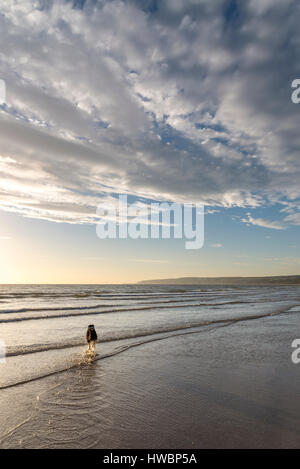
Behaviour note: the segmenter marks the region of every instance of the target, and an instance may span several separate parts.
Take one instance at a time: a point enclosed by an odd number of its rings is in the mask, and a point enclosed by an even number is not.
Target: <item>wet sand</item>
[[[299,400],[300,376],[300,367],[291,362],[291,344],[298,332],[298,313],[292,313],[212,328],[195,334],[182,335],[136,346],[114,356],[81,365],[67,371],[23,385],[0,391],[0,448],[277,448],[298,448],[300,440],[300,404]]]

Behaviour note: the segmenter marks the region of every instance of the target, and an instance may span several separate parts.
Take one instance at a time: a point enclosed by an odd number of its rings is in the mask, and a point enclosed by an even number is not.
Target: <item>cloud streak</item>
[[[287,228],[283,223],[276,221],[272,221],[261,218],[253,218],[250,214],[246,214],[249,216],[246,218],[241,219],[242,222],[251,225],[253,225],[266,228],[278,230],[283,230]]]

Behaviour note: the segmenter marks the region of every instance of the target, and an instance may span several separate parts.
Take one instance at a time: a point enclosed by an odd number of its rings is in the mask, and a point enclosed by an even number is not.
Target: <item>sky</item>
[[[6,82],[6,102],[0,106],[0,283],[129,283],[145,279],[187,276],[240,276],[300,274],[299,234],[300,230],[300,106],[291,101],[292,81],[300,77],[300,3],[295,0],[97,0],[0,0],[0,78]],[[152,202],[205,204],[205,240],[202,249],[187,250],[182,239],[99,239],[96,235],[97,205],[116,204],[120,193],[145,208]]]

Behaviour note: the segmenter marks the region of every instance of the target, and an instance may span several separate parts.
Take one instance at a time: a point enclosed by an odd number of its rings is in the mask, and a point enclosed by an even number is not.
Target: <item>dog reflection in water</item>
[[[88,352],[92,354],[93,355],[95,355],[95,350],[96,344],[95,346],[97,339],[97,335],[94,325],[89,325],[86,334],[86,338],[88,345]]]

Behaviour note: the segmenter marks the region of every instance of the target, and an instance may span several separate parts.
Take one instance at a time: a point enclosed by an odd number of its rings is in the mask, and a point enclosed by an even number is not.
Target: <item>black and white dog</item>
[[[93,351],[94,353],[95,348],[95,344],[97,340],[97,335],[94,325],[89,325],[86,334],[86,339],[88,343],[88,347],[89,351]]]

